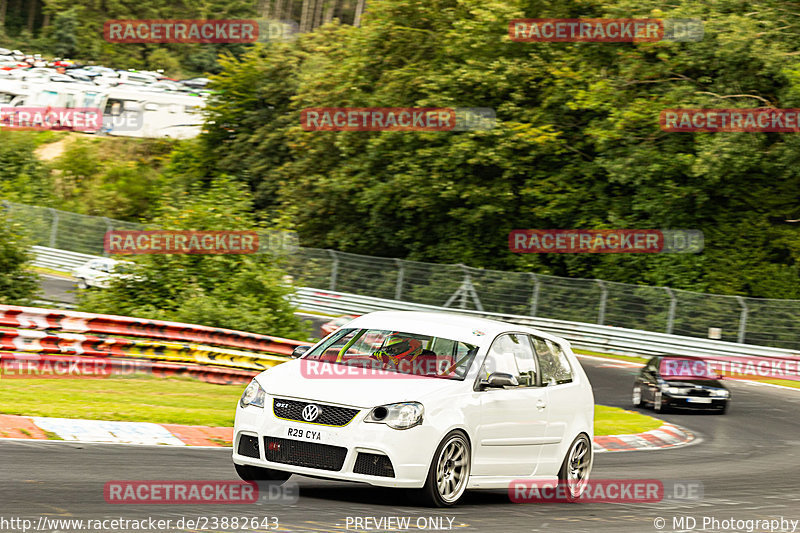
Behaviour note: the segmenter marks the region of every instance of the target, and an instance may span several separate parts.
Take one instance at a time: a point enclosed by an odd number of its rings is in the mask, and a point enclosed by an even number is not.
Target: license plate
[[[693,403],[710,404],[712,400],[709,398],[688,398],[687,401],[691,403]]]
[[[325,442],[326,437],[323,431],[317,429],[297,428],[289,427],[287,430],[287,437],[314,442]]]

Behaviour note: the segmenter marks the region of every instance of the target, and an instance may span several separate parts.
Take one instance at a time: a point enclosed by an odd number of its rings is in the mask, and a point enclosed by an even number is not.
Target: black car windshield
[[[422,334],[379,329],[339,329],[322,343],[305,354],[302,358],[307,363],[315,361],[332,363],[361,368],[369,372],[376,371],[383,373],[389,372],[435,378],[460,380],[464,379],[478,351],[478,346],[450,339]]]

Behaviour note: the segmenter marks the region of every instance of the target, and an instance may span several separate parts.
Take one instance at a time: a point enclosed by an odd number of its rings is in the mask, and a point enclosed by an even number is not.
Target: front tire
[[[667,411],[667,407],[663,404],[662,390],[657,390],[654,395],[653,403],[653,407],[654,411],[659,413],[663,413]]]
[[[239,477],[244,481],[269,481],[281,484],[289,479],[292,473],[248,465],[233,464]]]
[[[566,499],[570,502],[574,502],[578,500],[583,493],[588,483],[593,461],[593,455],[592,444],[587,435],[582,433],[572,442],[559,472],[559,483],[565,487],[565,492]]]
[[[632,403],[634,407],[640,407],[642,403],[641,385],[636,384],[638,385],[634,385],[632,395]]]
[[[447,507],[455,505],[463,495],[466,489],[471,468],[471,450],[469,442],[465,434],[460,431],[453,431],[444,438],[435,452],[424,487],[411,493],[422,504],[433,507]]]

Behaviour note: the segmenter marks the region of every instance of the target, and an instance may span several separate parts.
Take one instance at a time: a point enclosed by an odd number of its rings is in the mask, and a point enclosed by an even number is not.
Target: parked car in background
[[[644,366],[634,382],[632,394],[632,402],[634,406],[651,405],[656,412],[664,412],[673,408],[682,409],[697,409],[712,410],[719,414],[725,414],[730,400],[730,392],[720,381],[720,376],[716,374],[706,362],[698,358],[683,356],[660,355],[654,357]]]
[[[108,288],[112,278],[120,275],[119,268],[120,262],[109,258],[98,258],[93,259],[73,270],[72,274],[77,280],[78,287],[81,289],[87,289],[91,287],[98,288]]]

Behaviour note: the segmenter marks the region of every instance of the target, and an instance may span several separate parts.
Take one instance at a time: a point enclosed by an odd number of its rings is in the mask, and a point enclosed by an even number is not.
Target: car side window
[[[560,345],[550,340],[537,337],[532,338],[539,364],[543,386],[549,386],[573,382],[572,370],[568,360]]]
[[[485,379],[489,374],[497,372],[506,373],[515,377],[521,386],[536,386],[536,363],[531,346],[525,335],[513,334],[504,334],[497,338],[491,346],[480,375]]]

